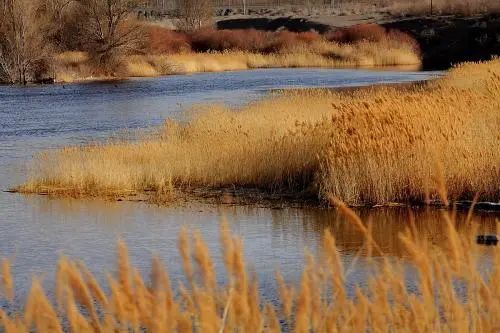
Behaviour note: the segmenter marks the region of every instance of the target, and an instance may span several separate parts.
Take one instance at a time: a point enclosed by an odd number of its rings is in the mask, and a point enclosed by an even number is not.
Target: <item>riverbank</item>
[[[425,202],[438,198],[439,193],[445,191],[452,200],[469,199],[479,192],[481,201],[498,201],[500,155],[497,150],[498,140],[494,126],[498,121],[500,59],[484,63],[462,65],[453,69],[444,77],[434,82],[410,87],[376,87],[355,91],[306,90],[277,95],[235,110],[222,106],[203,106],[190,122],[180,123],[169,120],[154,134],[135,143],[121,142],[67,148],[42,154],[36,159],[30,180],[15,190],[22,192],[66,196],[99,196],[117,198],[146,194],[153,202],[166,203],[176,200],[176,193],[199,189],[203,191],[231,189],[257,189],[263,193],[283,194],[294,193],[302,198],[315,197],[324,200],[332,194],[351,204],[384,204],[390,202]]]
[[[320,12],[313,16],[294,16],[280,17],[261,15],[220,17],[217,23],[218,29],[249,29],[253,28],[268,31],[285,28],[291,31],[301,32],[313,29],[322,33],[337,29],[341,29],[358,25],[377,24],[389,29],[394,29],[406,33],[417,41],[421,49],[422,65],[424,70],[447,69],[454,64],[467,61],[483,61],[491,59],[492,55],[500,55],[500,15],[492,13],[488,14],[450,14],[446,15],[438,14],[433,15],[423,14],[415,14],[401,15],[391,14],[389,10],[365,14],[325,15]]]
[[[396,17],[389,15],[361,15],[349,17],[318,17],[318,21],[295,18],[242,18],[221,20],[217,24],[219,31],[207,30],[188,35],[155,26],[148,26],[150,47],[145,53],[123,57],[110,68],[101,68],[92,63],[85,52],[66,52],[55,57],[54,72],[54,81],[63,83],[83,81],[112,80],[134,77],[153,77],[166,75],[253,69],[260,68],[360,68],[414,65],[427,69],[446,69],[454,64],[466,61],[488,60],[494,55],[500,54],[500,40],[497,32],[500,27],[500,16],[491,14],[466,17],[445,16]],[[396,31],[395,38],[382,37],[392,31]],[[271,32],[284,27],[292,32]],[[316,29],[321,34],[309,33],[307,29]]]
[[[207,47],[216,51],[198,52],[188,52],[160,54],[155,52],[143,55],[132,55],[124,57],[111,69],[100,69],[93,64],[88,55],[82,52],[68,52],[61,54],[55,58],[55,82],[67,82],[84,81],[133,77],[151,77],[180,74],[242,70],[265,68],[369,68],[395,66],[420,66],[420,58],[418,52],[411,43],[407,43],[394,39],[386,39],[374,41],[360,41],[350,44],[345,44],[329,41],[317,35],[312,35],[314,39],[307,42],[296,42],[277,51],[269,52],[261,52],[257,50],[239,50],[239,47],[224,49],[227,45],[218,50],[215,46]]]

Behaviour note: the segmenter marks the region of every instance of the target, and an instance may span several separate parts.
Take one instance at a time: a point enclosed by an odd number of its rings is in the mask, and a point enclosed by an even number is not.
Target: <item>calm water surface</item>
[[[230,222],[232,230],[243,236],[247,258],[258,273],[263,294],[271,299],[274,294],[273,271],[279,266],[289,280],[298,280],[302,266],[304,248],[316,249],[320,243],[322,231],[328,226],[333,229],[345,262],[349,266],[363,243],[362,237],[330,209],[271,209],[267,208],[190,204],[179,207],[158,207],[139,203],[92,200],[52,199],[39,196],[25,196],[0,192],[0,255],[12,257],[18,296],[22,298],[33,274],[43,274],[45,283],[50,287],[57,257],[62,253],[82,259],[102,281],[105,271],[113,270],[115,241],[120,236],[129,246],[132,262],[145,272],[149,267],[149,260],[152,253],[160,254],[165,261],[174,280],[180,277],[180,259],[175,248],[178,230],[184,225],[200,230],[212,251],[218,272],[222,272],[218,240],[219,221],[224,218]],[[260,98],[270,89],[293,87],[337,87],[425,80],[433,77],[439,73],[344,70],[329,70],[282,69],[232,72],[131,80],[121,82],[44,86],[25,88],[0,86],[0,190],[24,182],[27,166],[34,153],[71,144],[78,144],[104,139],[121,131],[143,129],[160,124],[166,117],[184,120],[188,106],[199,103],[220,102],[236,105]],[[377,240],[388,253],[398,257],[404,255],[397,239],[397,233],[405,229],[408,213],[407,209],[386,210],[362,210],[359,214],[374,221],[374,233]],[[440,233],[439,210],[414,210],[422,234],[438,242]],[[368,269],[360,259],[347,278],[350,287],[365,283]],[[494,229],[494,216],[485,214],[476,216],[485,231]]]

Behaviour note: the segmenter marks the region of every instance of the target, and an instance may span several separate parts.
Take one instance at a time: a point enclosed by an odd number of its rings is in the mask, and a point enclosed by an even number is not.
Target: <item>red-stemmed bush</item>
[[[385,41],[393,43],[398,43],[410,46],[415,52],[420,53],[420,48],[418,42],[411,36],[407,33],[392,29],[387,29],[377,24],[369,23],[371,24],[361,24],[330,31],[324,35],[327,40],[340,43],[355,43],[364,41],[377,42],[381,42]]]
[[[274,32],[266,32],[253,29],[239,30],[226,30],[204,29],[195,32],[191,34],[191,41],[193,50],[198,52],[213,51],[236,50],[254,52],[261,52],[265,53],[274,52],[278,52],[289,49],[299,44],[308,44],[321,39],[320,35],[314,32],[308,32],[298,33],[286,31]]]
[[[417,41],[406,33],[396,30],[389,30],[377,24],[362,24],[331,31],[323,35],[313,32],[302,32],[298,33],[287,31],[269,32],[252,29],[226,30],[218,30],[211,28],[203,29],[189,33],[173,31],[159,26],[149,26],[145,27],[146,35],[146,52],[150,54],[168,54],[192,51],[196,52],[221,51],[242,51],[262,53],[285,52],[301,46],[306,46],[323,39],[340,43],[357,43],[362,41],[399,43],[408,45],[419,53],[419,47]]]
[[[267,33],[253,29],[241,30],[227,30],[205,29],[194,31],[191,35],[191,41],[193,50],[198,52],[213,51],[235,50],[248,51],[258,51],[264,49],[267,43]]]
[[[147,26],[146,29],[146,37],[147,35],[146,44],[146,52],[152,54],[169,54],[185,52],[191,51],[191,42],[189,37],[186,33],[178,32],[163,27],[157,26]]]
[[[325,34],[325,38],[331,41],[342,43],[349,43],[358,42],[363,40],[376,42],[380,41],[386,37],[386,29],[380,25],[374,24],[361,24],[343,28],[342,28],[329,32]]]

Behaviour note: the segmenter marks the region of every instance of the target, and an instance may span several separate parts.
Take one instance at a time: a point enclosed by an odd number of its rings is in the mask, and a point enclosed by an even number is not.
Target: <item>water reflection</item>
[[[182,225],[200,231],[210,249],[220,281],[224,281],[224,272],[219,245],[219,222],[224,219],[230,223],[231,229],[242,237],[247,260],[255,270],[261,283],[261,293],[267,297],[275,296],[274,271],[278,266],[289,280],[298,282],[303,266],[304,249],[321,252],[321,242],[324,229],[329,228],[335,236],[345,265],[351,265],[363,244],[364,236],[333,209],[302,209],[290,208],[277,210],[247,206],[220,206],[197,203],[181,206],[159,207],[143,203],[113,202],[100,200],[52,199],[46,197],[5,194],[11,201],[13,209],[4,216],[0,228],[1,237],[0,254],[14,257],[14,273],[18,288],[23,293],[29,285],[32,274],[45,273],[47,289],[51,290],[51,283],[58,256],[62,253],[83,260],[98,277],[104,283],[104,272],[113,270],[115,263],[115,242],[119,237],[125,240],[129,247],[132,262],[146,277],[150,266],[149,261],[153,253],[158,254],[165,260],[174,281],[182,279],[181,260],[177,252],[177,236]],[[387,255],[404,258],[405,252],[397,236],[408,227],[409,210],[402,208],[390,209],[358,210],[359,215],[366,221],[372,220],[374,239]],[[435,209],[412,209],[419,235],[438,244],[443,240],[445,224],[440,211]],[[363,259],[356,259],[356,264],[347,282],[349,291],[353,291],[355,286],[365,285],[370,268]],[[479,215],[473,217],[483,232],[495,232],[495,215]],[[457,220],[464,222],[467,212],[457,212]],[[464,223],[459,223],[459,230],[466,233],[468,229],[460,227]],[[18,220],[31,222],[19,224]],[[488,254],[482,262],[488,262]],[[15,209],[23,207],[23,212]]]

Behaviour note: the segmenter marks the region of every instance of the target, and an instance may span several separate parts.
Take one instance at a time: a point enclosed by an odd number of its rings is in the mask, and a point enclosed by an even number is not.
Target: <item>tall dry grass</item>
[[[499,148],[500,98],[500,58],[488,62],[463,64],[449,71],[445,77],[430,83],[405,87],[374,87],[350,91],[312,90],[285,92],[250,104],[236,111],[223,106],[207,106],[186,123],[179,123],[169,120],[154,134],[136,142],[115,142],[66,148],[41,154],[34,160],[32,177],[17,190],[24,192],[79,196],[131,195],[145,193],[155,196],[172,198],[175,191],[184,189],[257,188],[268,193],[291,193],[318,197],[323,201],[331,194],[350,204],[401,202],[426,202],[437,198],[438,193],[431,190],[441,178],[451,199],[470,198],[477,192],[482,200],[498,201],[500,186],[500,152]]]
[[[87,52],[77,51],[66,51],[55,56],[52,61],[52,65],[54,70],[54,79],[56,82],[69,83],[79,81],[89,81],[99,79],[113,79],[116,75],[113,69],[106,65],[96,63]]]
[[[258,281],[247,269],[241,239],[231,234],[226,223],[220,225],[220,242],[226,274],[224,283],[217,283],[213,261],[200,233],[183,231],[179,235],[178,250],[181,255],[186,282],[171,281],[166,268],[158,257],[152,257],[150,278],[146,281],[130,263],[126,244],[118,241],[116,274],[108,274],[107,286],[100,285],[94,275],[80,262],[64,257],[60,258],[55,278],[55,305],[51,302],[42,288],[39,279],[35,277],[24,307],[24,313],[9,313],[0,309],[0,325],[6,333],[29,332],[241,332],[403,332],[493,332],[499,330],[500,312],[500,252],[495,247],[489,251],[490,260],[488,267],[479,268],[479,258],[484,254],[469,236],[478,228],[472,219],[467,223],[471,233],[458,234],[452,213],[444,212],[442,222],[448,227],[444,244],[437,246],[420,237],[410,221],[406,231],[398,236],[406,252],[406,258],[396,260],[387,256],[371,236],[370,227],[340,201],[331,198],[338,208],[366,239],[363,248],[373,260],[367,262],[371,269],[366,286],[356,286],[354,296],[350,296],[346,285],[350,268],[345,267],[333,234],[326,229],[317,254],[306,253],[304,270],[299,284],[288,283],[277,270],[276,278],[279,302],[268,303],[261,300]],[[2,275],[2,286],[8,302],[12,302],[12,279],[9,262],[4,260]],[[409,265],[418,290],[408,288]]]

